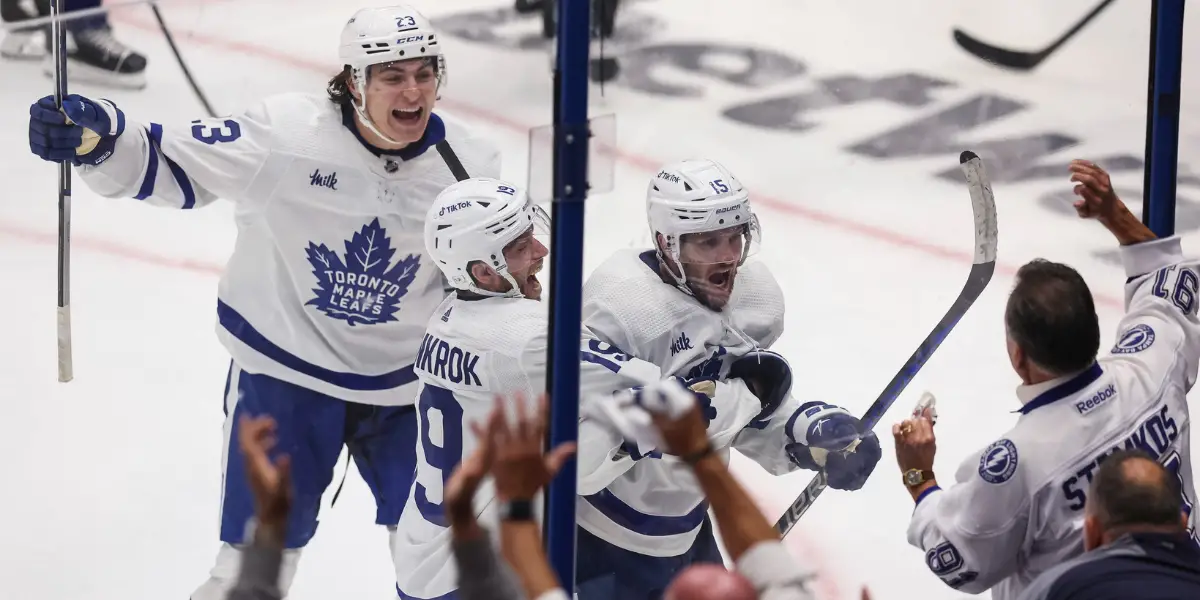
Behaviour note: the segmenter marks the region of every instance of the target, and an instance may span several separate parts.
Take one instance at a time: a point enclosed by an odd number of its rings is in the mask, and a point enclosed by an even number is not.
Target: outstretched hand
[[[256,518],[261,526],[278,535],[281,542],[293,499],[290,470],[290,456],[282,455],[273,462],[268,454],[277,442],[275,435],[276,422],[268,416],[250,417],[244,415],[239,418],[239,445],[244,458],[246,473],[255,501]]]
[[[1080,198],[1072,204],[1078,215],[1083,218],[1109,219],[1126,208],[1113,189],[1109,175],[1106,171],[1094,163],[1077,158],[1070,163],[1071,181],[1075,182],[1073,193]]]
[[[491,472],[494,478],[497,498],[503,501],[532,499],[554,477],[569,458],[574,454],[576,447],[575,443],[564,443],[547,453],[543,452],[546,441],[548,413],[548,400],[544,393],[539,399],[537,413],[531,415],[525,397],[518,394],[511,400],[515,407],[515,419],[508,419],[505,408],[506,400],[502,397],[497,397],[495,406],[488,420],[487,431],[493,445]]]

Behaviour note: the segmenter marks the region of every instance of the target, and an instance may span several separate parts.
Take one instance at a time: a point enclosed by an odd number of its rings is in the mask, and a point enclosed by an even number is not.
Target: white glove
[[[661,435],[652,417],[656,413],[671,419],[679,418],[697,405],[695,393],[684,388],[674,378],[648,385],[641,389],[627,390],[616,393],[611,398],[595,397],[586,402],[581,415],[620,433],[625,440],[636,445],[643,455],[664,445]],[[698,393],[705,393],[702,383],[695,385]]]

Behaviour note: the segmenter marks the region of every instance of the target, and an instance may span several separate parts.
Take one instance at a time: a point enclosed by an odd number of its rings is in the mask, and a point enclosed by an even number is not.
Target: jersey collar
[[[438,143],[445,139],[445,127],[444,123],[437,114],[431,112],[423,137],[401,149],[395,150],[387,150],[376,147],[369,143],[360,133],[355,121],[355,110],[346,102],[341,105],[342,116],[344,125],[368,151],[377,156],[395,156],[406,162],[416,158]]]
[[[1017,412],[1027,414],[1033,410],[1075,394],[1093,383],[1102,375],[1103,371],[1099,364],[1094,362],[1091,366],[1079,372],[1032,385],[1022,385],[1017,387],[1017,395],[1023,405]]]

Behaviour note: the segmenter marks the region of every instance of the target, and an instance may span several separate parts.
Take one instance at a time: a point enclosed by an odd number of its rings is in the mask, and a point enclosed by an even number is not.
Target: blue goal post
[[[1181,81],[1181,68],[1183,41],[1184,0],[1151,0],[1151,27],[1148,78],[1147,120],[1142,221],[1159,237],[1169,236],[1175,232]]]
[[[552,220],[551,232],[547,391],[551,399],[548,447],[576,441],[578,433],[581,309],[584,233],[584,203],[588,190],[588,150],[590,134],[588,115],[590,26],[591,0],[544,0],[556,2],[556,57],[554,77]],[[547,556],[568,596],[573,594],[575,571],[575,537],[576,463],[571,459],[551,482],[545,495],[544,530]]]

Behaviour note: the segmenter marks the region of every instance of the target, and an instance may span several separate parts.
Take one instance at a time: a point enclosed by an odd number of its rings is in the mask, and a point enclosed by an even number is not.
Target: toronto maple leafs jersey
[[[478,442],[468,424],[485,422],[498,396],[536,398],[546,390],[547,356],[547,303],[521,298],[460,299],[452,294],[438,307],[421,342],[416,364],[420,385],[418,408],[419,436],[417,470],[412,491],[392,541],[400,598],[436,599],[457,588],[457,572],[451,548],[449,526],[443,511],[443,486],[461,460],[475,451]],[[581,339],[580,385],[582,402],[611,398],[612,393],[662,379],[658,366],[631,358],[587,335]],[[580,420],[578,437],[577,464],[579,493],[594,493],[632,465],[632,460],[619,450],[623,441],[619,433],[588,420]],[[474,496],[475,512],[484,525],[495,524],[494,490],[490,478],[484,480]]]
[[[1200,321],[1196,316],[1200,264],[1183,260],[1179,238],[1167,238],[1121,248],[1128,280],[1125,291],[1127,313],[1119,323],[1116,345],[1084,371],[1016,390],[1022,404],[1016,424],[1003,436],[963,462],[956,473],[956,485],[943,489],[933,488],[918,499],[908,530],[908,542],[925,551],[927,567],[950,586],[971,594],[990,589],[996,600],[1015,599],[1040,573],[1083,552],[1082,521],[1091,480],[1099,462],[1118,449],[1140,449],[1155,457],[1179,477],[1188,513],[1195,502],[1190,449],[1190,418],[1185,395],[1195,382],[1200,354]],[[1192,514],[1190,530],[1194,537],[1196,516]]]
[[[731,360],[757,348],[768,348],[783,334],[784,310],[783,292],[765,264],[749,261],[738,270],[730,299],[724,311],[714,312],[658,276],[658,261],[653,251],[623,250],[613,255],[595,270],[584,286],[582,315],[585,328],[597,337],[635,357],[658,365],[665,376],[724,378]],[[649,556],[679,556],[691,547],[709,508],[689,466],[673,457],[656,452],[640,459],[605,489],[591,495],[581,492],[577,507],[578,524],[592,534],[622,548]],[[784,449],[789,440],[783,431],[789,418],[800,406],[791,396],[771,414],[763,414],[763,404],[738,379],[718,383],[710,412],[709,438],[726,461],[731,446],[776,475],[797,469]]]
[[[80,167],[81,178],[96,192],[106,197],[131,197],[152,205],[193,210],[221,197],[234,203],[238,237],[218,287],[217,335],[244,371],[264,374],[345,400],[377,405],[412,404],[417,381],[412,367],[428,317],[445,296],[441,272],[424,256],[423,223],[428,208],[438,193],[461,177],[499,177],[499,150],[454,121],[431,114],[424,138],[400,151],[382,152],[367,145],[355,127],[352,113],[320,95],[286,94],[268,98],[239,116],[194,121],[176,126],[126,126],[109,158],[97,166]]]

